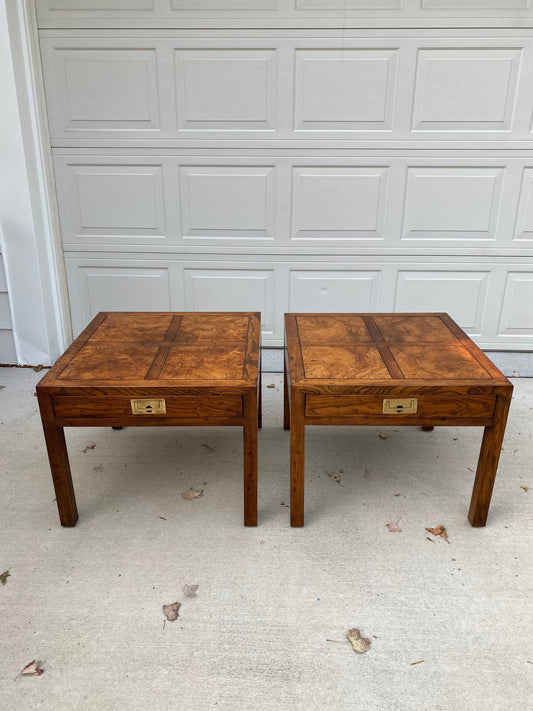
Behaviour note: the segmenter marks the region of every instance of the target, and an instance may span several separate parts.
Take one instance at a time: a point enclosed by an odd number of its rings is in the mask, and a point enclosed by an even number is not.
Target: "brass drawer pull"
[[[132,399],[131,402],[132,414],[162,414],[166,413],[166,406],[164,398],[158,399]]]
[[[406,399],[383,399],[383,414],[414,414],[417,412],[418,400],[415,398],[410,398]]]

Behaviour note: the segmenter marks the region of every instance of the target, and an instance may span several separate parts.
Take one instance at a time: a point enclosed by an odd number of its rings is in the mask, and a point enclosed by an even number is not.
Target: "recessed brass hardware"
[[[158,399],[131,399],[132,414],[161,414],[166,413],[166,404],[164,398]]]
[[[410,398],[406,399],[383,399],[383,414],[413,414],[417,412],[417,406],[418,402],[416,398]]]

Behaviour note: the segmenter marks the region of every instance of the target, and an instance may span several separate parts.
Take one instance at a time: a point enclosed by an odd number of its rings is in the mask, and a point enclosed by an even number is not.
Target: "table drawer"
[[[157,407],[148,407],[145,412],[138,411],[142,408],[135,407],[135,414],[132,407],[132,402],[140,402],[127,397],[97,397],[53,396],[53,402],[55,414],[58,420],[65,420],[94,418],[95,420],[115,417],[136,420],[169,419],[181,418],[185,420],[242,419],[243,413],[242,397],[238,395],[225,395],[223,396],[177,396],[161,398],[143,399],[141,403],[152,403],[159,402],[164,413],[157,411]]]
[[[334,418],[356,416],[379,417],[380,421],[390,417],[391,423],[406,420],[432,419],[439,420],[456,420],[462,418],[478,418],[489,419],[493,416],[496,400],[494,396],[481,395],[465,396],[437,396],[405,397],[398,399],[404,404],[396,411],[392,410],[390,402],[394,403],[395,398],[379,396],[349,395],[306,395],[305,416],[310,417],[325,418],[330,417]],[[390,401],[385,406],[383,401]]]

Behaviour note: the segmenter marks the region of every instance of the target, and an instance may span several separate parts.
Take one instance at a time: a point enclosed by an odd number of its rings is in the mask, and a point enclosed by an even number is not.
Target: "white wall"
[[[31,91],[26,93],[30,63],[25,56],[24,26],[26,3],[22,0],[0,0],[0,245],[11,307],[12,323],[17,363],[22,364],[49,364],[62,352],[68,337],[64,332],[58,289],[54,275],[57,270],[53,263],[56,253],[50,242],[48,229],[43,219],[43,200],[46,191],[42,180],[43,168],[39,164],[39,151],[33,150],[39,137],[36,128],[36,114],[31,105]]]

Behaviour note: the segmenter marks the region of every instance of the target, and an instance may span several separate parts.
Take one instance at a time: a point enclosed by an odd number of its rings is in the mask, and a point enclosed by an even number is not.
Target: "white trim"
[[[20,138],[23,143],[27,183],[22,187],[31,210],[26,223],[25,241],[10,245],[9,235],[5,234],[5,261],[14,321],[13,325],[18,361],[25,364],[52,363],[63,351],[71,340],[71,330],[64,262],[59,240],[59,228],[48,134],[44,116],[44,90],[42,86],[34,2],[30,0],[17,0],[13,2],[6,1],[5,6],[20,120]],[[34,293],[31,300],[26,297],[29,289]],[[38,282],[30,284],[30,279]]]

